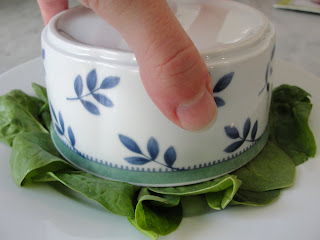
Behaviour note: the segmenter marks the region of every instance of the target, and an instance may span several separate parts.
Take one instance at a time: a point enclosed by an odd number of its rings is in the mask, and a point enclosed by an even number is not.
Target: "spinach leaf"
[[[235,194],[240,186],[242,182],[235,176],[226,174],[225,176],[209,181],[197,184],[186,186],[175,187],[159,188],[149,188],[151,191],[159,193],[180,196],[188,196],[204,194],[206,198],[207,202],[211,208],[218,210],[224,209],[232,199]]]
[[[47,173],[51,171],[48,171],[48,172],[34,176],[31,179],[33,184],[34,183],[42,183],[57,182],[58,180]],[[76,169],[75,172],[78,172]],[[62,173],[63,171],[63,170],[61,171]],[[60,172],[60,171],[56,171],[59,172]],[[68,172],[70,173],[69,170]]]
[[[231,188],[229,188],[224,191],[209,193],[205,194],[207,202],[210,207],[215,210],[220,210],[225,208],[229,203],[232,199],[233,198],[229,198],[225,197],[226,193],[227,190]],[[223,199],[227,199],[223,201]],[[231,189],[232,191],[232,188]]]
[[[262,151],[251,161],[247,164],[241,168],[233,172],[232,174],[236,175],[242,182],[240,189],[244,190],[262,192],[291,186],[294,182],[295,176],[295,165],[291,158],[277,146],[273,142],[268,141]]]
[[[48,132],[41,124],[38,116],[43,103],[42,101],[34,97],[29,96],[23,92],[19,90],[13,90],[7,94],[0,97],[0,140],[6,143],[11,146],[13,140],[16,135],[22,132]]]
[[[176,230],[180,224],[182,217],[182,208],[180,203],[180,197],[172,195],[157,195],[151,194],[147,188],[142,188],[139,194],[138,199],[138,203],[136,207],[135,214],[135,221],[138,227],[146,231],[152,232],[156,234],[162,235],[166,235]]]
[[[307,92],[299,87],[286,84],[283,84],[273,90],[272,95],[272,102],[277,103],[286,103],[291,104],[297,102],[305,102],[310,103],[310,99],[309,98],[311,95]]]
[[[239,189],[239,190],[234,197],[230,204],[231,205],[238,205],[259,206],[264,206],[268,205],[272,203],[279,198],[280,194],[280,190],[279,189],[262,192],[256,192],[243,190]]]
[[[157,240],[159,237],[159,235],[158,234],[151,231],[147,231],[140,228],[136,222],[134,218],[128,218],[128,220],[132,225],[133,226],[139,231],[149,238],[153,240]]]
[[[51,121],[51,117],[50,113],[49,104],[47,103],[45,104],[44,104],[40,110],[40,114],[41,114],[40,120],[44,127],[49,131],[50,131]]]
[[[136,193],[140,188],[136,186],[125,183],[120,182],[116,182],[108,180],[102,179],[91,174],[80,171],[75,171],[65,172],[67,171],[58,173],[48,172],[48,175],[55,179],[69,188],[75,191],[84,195],[90,199],[94,200],[103,206],[107,210],[112,213],[123,216],[126,216],[130,218],[134,218],[134,209]]]
[[[239,181],[236,176],[228,175],[228,174],[224,176],[213,180],[204,182],[197,184],[184,186],[174,187],[164,187],[160,188],[154,187],[149,187],[149,191],[150,190],[157,193],[181,196],[186,196],[202,194],[212,192],[216,192],[223,191],[228,188],[231,187],[235,186],[236,189],[241,183],[240,179]]]
[[[206,193],[205,195],[209,206],[214,209],[216,210],[220,210],[226,208],[226,206],[230,203],[234,196],[237,192],[240,186],[240,182],[241,183],[238,179],[233,178],[232,180],[234,181],[233,185],[229,187],[222,191]]]
[[[46,88],[35,83],[32,83],[32,87],[38,98],[45,103],[48,103],[48,100]]]
[[[183,211],[183,215],[184,217],[188,217],[192,216],[201,215],[208,212],[212,210],[212,209],[208,204],[208,202],[204,194],[199,194],[201,195],[182,196],[181,197],[180,201]]]
[[[51,121],[51,117],[50,112],[49,105],[46,88],[43,87],[35,83],[32,83],[32,87],[39,99],[44,103],[41,108],[40,111],[40,121],[44,126],[48,130],[50,130]]]
[[[27,132],[25,133],[21,133],[14,138],[11,156],[10,160],[11,174],[15,183],[19,186],[23,185],[24,181],[31,181],[31,178],[40,175],[44,174],[49,171],[55,171],[68,168],[73,168],[66,161],[62,159],[59,153],[52,142],[50,135],[48,133],[36,132]]]
[[[270,113],[270,140],[275,143],[292,158],[297,166],[307,160],[310,157],[314,157],[316,152],[316,144],[315,139],[308,125],[309,116],[312,108],[309,98],[310,94],[298,87],[286,85],[282,85],[273,91]]]

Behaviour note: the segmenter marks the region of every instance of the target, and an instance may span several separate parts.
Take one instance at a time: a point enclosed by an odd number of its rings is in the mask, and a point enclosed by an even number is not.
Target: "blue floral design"
[[[247,118],[244,124],[243,129],[242,138],[237,128],[235,126],[231,125],[225,127],[225,132],[228,137],[238,141],[234,142],[224,149],[225,152],[230,153],[234,152],[235,151],[242,146],[243,143],[246,142],[256,143],[259,139],[258,137],[256,140],[256,136],[258,128],[258,121],[256,121],[251,129],[251,122],[250,118]],[[250,131],[251,130],[251,139],[247,139]]]
[[[45,50],[46,49],[42,48],[42,58],[44,61],[45,57]]]
[[[76,141],[72,128],[69,126],[67,129],[67,133],[65,130],[65,124],[61,113],[59,110],[58,116],[57,116],[55,111],[50,102],[50,108],[55,121],[54,126],[59,135],[64,137],[73,148],[75,150],[76,150],[75,147]]]
[[[231,73],[226,74],[220,78],[216,84],[213,89],[214,97],[214,99],[216,103],[217,107],[221,107],[225,105],[225,101],[220,97],[216,96],[216,94],[224,90],[228,87],[232,80],[234,75],[234,72],[229,72]]]
[[[99,87],[97,87],[97,74],[95,68],[88,73],[88,74],[86,78],[86,85],[89,91],[89,93],[85,94],[83,94],[83,81],[81,76],[79,75],[75,78],[74,85],[74,89],[77,96],[78,97],[72,98],[67,98],[67,100],[80,100],[80,101],[86,110],[95,115],[100,115],[100,112],[98,108],[95,104],[90,101],[86,100],[84,100],[84,98],[91,95],[97,102],[106,107],[113,107],[114,105],[113,103],[107,96],[96,92],[103,89],[109,89],[113,88],[119,84],[120,78],[116,76],[110,76],[105,78],[101,83]]]
[[[275,51],[275,45],[272,50],[270,60],[267,65],[265,76],[265,84],[264,86],[259,93],[258,95],[259,97],[266,88],[267,92],[269,92],[270,88],[269,78],[272,74],[273,72],[273,68],[271,66],[272,61],[274,57]]]
[[[46,72],[44,64],[44,61],[46,56],[46,52],[44,48],[42,48],[41,55],[42,53],[42,58],[43,62],[42,60],[43,64],[44,75],[46,78]]]
[[[122,144],[129,150],[134,153],[138,154],[138,156],[134,156],[123,158],[129,163],[135,165],[142,165],[146,164],[150,162],[154,162],[160,165],[164,166],[173,170],[181,170],[181,169],[173,167],[174,164],[176,160],[176,152],[173,146],[169,147],[164,154],[164,163],[162,163],[156,160],[158,158],[159,152],[159,145],[156,139],[152,137],[150,137],[147,144],[147,148],[149,155],[149,156],[143,153],[138,145],[134,140],[127,136],[120,134],[119,133],[119,138]]]

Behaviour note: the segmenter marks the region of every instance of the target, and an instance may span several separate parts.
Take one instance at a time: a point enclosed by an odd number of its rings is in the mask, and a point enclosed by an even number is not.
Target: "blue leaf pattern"
[[[100,90],[113,88],[119,84],[120,78],[116,76],[111,76],[107,77],[101,82],[100,87],[96,88],[97,86],[97,74],[96,69],[92,69],[87,75],[86,79],[86,83],[89,93],[83,95],[83,81],[80,75],[77,76],[74,81],[74,89],[77,96],[76,98],[72,97],[68,97],[67,100],[80,100],[80,101],[86,110],[95,115],[100,115],[100,112],[98,108],[94,103],[83,99],[91,95],[97,102],[106,107],[112,108],[114,104],[110,98],[104,94],[98,93],[96,92]]]
[[[169,166],[167,167],[172,167],[174,163],[176,160],[176,152],[175,150],[172,146],[168,148],[164,155],[164,159],[166,163]]]
[[[140,154],[142,154],[142,153],[139,147],[136,142],[132,139],[128,137],[121,134],[119,134],[119,138],[123,145],[128,149],[133,152]]]
[[[45,57],[45,49],[42,48],[42,58],[44,61]]]
[[[266,71],[265,76],[265,83],[267,84],[268,83],[269,71],[269,64],[268,62]]]
[[[74,148],[75,144],[75,137],[71,127],[69,125],[68,130],[68,134],[70,141],[71,144]]]
[[[96,86],[97,80],[97,76],[96,71],[94,68],[92,71],[88,73],[86,81],[87,83],[87,88],[88,88],[90,92],[92,92]]]
[[[113,103],[109,98],[102,94],[92,94],[92,95],[98,102],[104,106],[109,107],[113,107]]]
[[[65,128],[64,127],[64,123],[61,112],[59,112],[59,121],[61,128],[63,134],[64,134]]]
[[[226,104],[224,100],[220,97],[215,95],[218,93],[226,89],[230,84],[233,78],[234,74],[234,72],[229,72],[231,73],[226,74],[220,78],[216,84],[215,85],[213,89],[214,97],[214,99],[216,103],[217,107],[221,107],[225,105]]]
[[[64,133],[58,125],[57,122],[55,125],[56,129],[60,135],[64,135]]]
[[[225,149],[224,150],[225,152],[230,153],[234,152],[236,150],[240,147],[241,147],[241,146],[244,142],[244,140],[240,140],[240,141],[235,142],[230,145]]]
[[[53,107],[52,106],[50,102],[50,108],[56,122],[58,122],[58,120],[55,112]]]
[[[244,142],[250,142],[255,143],[260,139],[256,139],[256,136],[258,128],[258,121],[256,120],[252,129],[251,128],[251,122],[250,118],[247,118],[244,124],[243,129],[243,133],[242,131],[243,136],[241,137],[239,132],[237,128],[233,125],[225,126],[224,129],[227,136],[232,139],[239,139],[238,141],[234,142],[224,149],[225,152],[229,153],[233,152],[239,148],[240,147],[241,147]],[[251,140],[248,140],[247,138],[250,132],[250,128],[251,130]]]
[[[232,138],[230,139],[235,139],[239,138],[240,134],[239,136],[239,132],[237,128],[233,126],[226,126],[225,129],[225,131],[228,137]]]
[[[230,72],[219,79],[213,90],[214,93],[216,93],[220,92],[226,88],[230,84],[232,79],[234,75],[234,72]]]
[[[255,121],[254,125],[251,132],[251,140],[254,140],[255,139],[258,127],[258,121]]]
[[[258,94],[259,97],[264,90],[265,89],[266,89],[268,93],[270,89],[269,76],[271,76],[273,72],[273,70],[271,66],[271,63],[274,57],[275,51],[275,46],[274,44],[271,54],[270,61],[268,62],[265,74],[265,83],[263,87]]]
[[[55,127],[56,130],[60,136],[62,136],[69,142],[73,149],[77,151],[75,147],[76,142],[74,134],[70,125],[67,129],[68,136],[66,136],[65,131],[65,124],[62,115],[60,111],[59,112],[58,117],[59,115],[59,122],[56,116],[55,111],[51,103],[51,101],[49,104],[52,112],[54,116],[53,123]]]
[[[249,133],[251,126],[251,122],[249,118],[247,118],[247,120],[245,122],[243,129],[243,138],[246,139]]]
[[[120,80],[120,78],[115,76],[110,76],[106,78],[102,81],[102,82],[100,86],[100,89],[107,89],[112,88],[118,85],[118,84]]]
[[[118,134],[121,143],[128,149],[133,152],[141,155],[142,156],[137,156],[125,157],[124,160],[125,160],[129,163],[135,165],[142,165],[151,162],[153,162],[172,169],[173,170],[181,170],[181,169],[173,167],[172,167],[176,160],[177,156],[176,152],[173,146],[169,147],[164,154],[164,158],[165,164],[158,161],[157,162],[157,158],[159,154],[159,145],[157,141],[154,137],[150,137],[147,143],[147,148],[149,155],[149,156],[145,155],[140,149],[140,148],[136,142],[132,139],[131,138],[121,134]]]
[[[131,164],[136,165],[143,165],[149,162],[150,162],[150,160],[146,158],[140,157],[128,157],[124,158],[124,159]]]
[[[158,143],[155,138],[151,137],[148,141],[147,145],[147,149],[150,156],[152,160],[154,160],[158,157],[159,151],[159,147]]]
[[[80,75],[78,75],[75,80],[74,83],[74,89],[78,98],[82,95],[83,89],[83,83],[82,79]]]
[[[81,100],[81,102],[85,108],[86,109],[91,113],[95,115],[100,115],[100,112],[96,105],[89,101],[83,100]]]
[[[275,44],[272,50],[271,57],[271,61],[273,59],[275,54],[275,49],[276,47]]]
[[[215,104],[216,102],[217,107],[221,107],[225,105],[225,102],[222,98],[214,96]]]

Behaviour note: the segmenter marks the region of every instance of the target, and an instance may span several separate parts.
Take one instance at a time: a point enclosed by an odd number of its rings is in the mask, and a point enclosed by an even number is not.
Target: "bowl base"
[[[156,187],[166,187],[188,185],[206,181],[222,176],[239,168],[246,164],[256,156],[263,148],[268,140],[269,132],[269,127],[267,126],[264,132],[257,142],[246,148],[239,154],[232,155],[232,157],[227,160],[210,165],[206,165],[193,169],[174,170],[170,169],[163,171],[156,171],[150,168],[147,168],[140,170],[135,169],[135,167],[124,166],[105,162],[101,160],[94,159],[82,153],[76,149],[69,143],[65,141],[62,137],[60,138],[54,127],[51,125],[51,135],[53,142],[57,149],[65,159],[77,168],[105,179],[130,183],[134,185]]]

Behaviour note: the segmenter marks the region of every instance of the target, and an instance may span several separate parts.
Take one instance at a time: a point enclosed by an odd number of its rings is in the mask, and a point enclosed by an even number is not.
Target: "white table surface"
[[[242,2],[248,3],[260,9],[269,17],[276,27],[277,35],[277,44],[276,57],[283,59],[301,66],[308,71],[320,77],[320,14],[314,14],[284,10],[274,9],[272,7],[273,0],[239,0]],[[0,74],[15,66],[23,63],[40,55],[40,35],[43,28],[44,27],[39,9],[35,0],[0,0]],[[74,0],[69,2],[72,7],[78,3]]]

